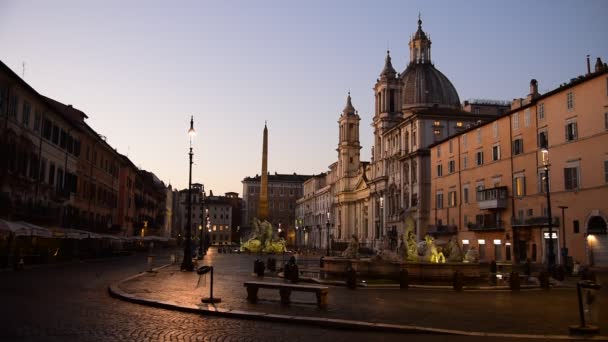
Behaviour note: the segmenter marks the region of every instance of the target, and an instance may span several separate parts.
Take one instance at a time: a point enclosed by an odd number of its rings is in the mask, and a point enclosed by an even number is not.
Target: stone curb
[[[396,324],[380,323],[342,319],[272,314],[260,312],[218,308],[212,305],[179,304],[175,302],[147,299],[123,291],[119,286],[121,283],[144,276],[147,272],[142,272],[112,284],[108,288],[109,294],[115,298],[142,305],[188,313],[202,314],[230,318],[235,318],[299,324],[341,329],[359,330],[383,332],[391,332],[469,336],[499,338],[536,339],[557,340],[587,340],[608,341],[608,336],[594,336],[590,337],[582,336],[517,334],[495,333],[455,330]],[[152,270],[157,271],[172,264],[168,264]]]

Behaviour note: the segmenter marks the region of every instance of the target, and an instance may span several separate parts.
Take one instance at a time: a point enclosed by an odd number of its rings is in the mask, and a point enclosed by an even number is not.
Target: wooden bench
[[[323,307],[327,306],[328,287],[305,285],[282,283],[278,283],[254,281],[249,281],[244,283],[244,285],[247,289],[248,296],[247,299],[253,303],[257,302],[258,296],[257,296],[259,288],[272,289],[278,289],[281,297],[281,303],[286,304],[290,304],[290,296],[292,291],[313,292],[316,294],[317,302],[318,307]]]

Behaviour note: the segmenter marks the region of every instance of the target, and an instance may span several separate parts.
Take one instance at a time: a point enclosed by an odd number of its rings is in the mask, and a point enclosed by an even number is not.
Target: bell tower
[[[351,96],[349,91],[346,105],[339,119],[339,144],[337,149],[338,153],[338,171],[339,177],[347,177],[355,175],[358,171],[360,160],[360,151],[361,147],[359,139],[359,124],[360,118],[351,101]]]

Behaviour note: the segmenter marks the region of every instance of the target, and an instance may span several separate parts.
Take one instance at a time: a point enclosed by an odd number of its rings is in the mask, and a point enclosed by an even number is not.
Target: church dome
[[[458,94],[454,86],[445,75],[435,68],[431,60],[431,42],[430,38],[422,29],[422,22],[419,15],[417,31],[412,36],[409,43],[410,51],[410,63],[400,77],[403,87],[403,92],[402,96],[404,109],[418,107],[435,107],[433,106],[445,107],[460,108],[460,102]]]
[[[460,108],[460,102],[458,94],[455,88],[448,78],[430,63],[410,63],[406,70],[402,73],[401,78],[403,85],[403,107],[406,108],[437,105],[441,107],[453,107]]]

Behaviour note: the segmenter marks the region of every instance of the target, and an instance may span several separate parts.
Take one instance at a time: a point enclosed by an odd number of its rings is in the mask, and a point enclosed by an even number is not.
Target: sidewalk
[[[280,304],[278,291],[260,289],[258,303],[252,304],[246,300],[247,293],[242,283],[249,280],[261,280],[252,274],[253,262],[257,256],[238,254],[216,254],[214,249],[198,265],[214,265],[214,297],[220,297],[222,302],[214,305],[201,304],[201,298],[209,296],[210,277],[197,288],[198,276],[195,272],[179,272],[179,264],[160,268],[155,272],[144,273],[112,285],[110,291],[116,295],[140,302],[196,312],[206,310],[221,314],[252,318],[273,319],[288,318],[292,321],[322,323],[329,325],[409,331],[468,334],[492,336],[523,337],[511,334],[548,338],[567,338],[569,325],[578,324],[579,320],[576,289],[570,288],[558,288],[547,291],[539,290],[523,290],[519,293],[487,291],[474,291],[456,292],[450,289],[432,289],[412,288],[404,291],[394,287],[386,288],[361,288],[353,290],[337,286],[329,286],[328,309],[317,309],[314,294],[297,292],[292,293],[290,306],[284,306]],[[604,335],[599,339],[608,339],[608,310],[604,309],[598,316],[601,331]],[[608,292],[605,288],[600,291],[598,307],[608,308]],[[265,276],[264,281],[284,282],[280,278]],[[283,260],[278,256],[277,265]]]

